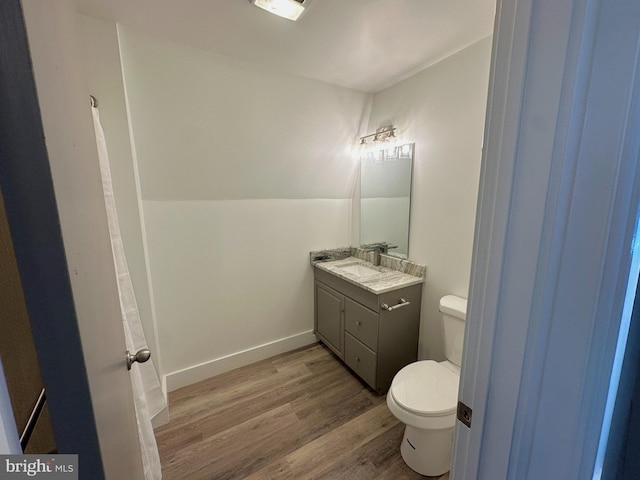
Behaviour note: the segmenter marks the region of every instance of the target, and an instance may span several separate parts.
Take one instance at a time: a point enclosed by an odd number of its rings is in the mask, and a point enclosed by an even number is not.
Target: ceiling
[[[104,19],[117,21],[135,30],[245,61],[265,65],[291,73],[367,92],[379,91],[492,33],[496,0],[313,0],[298,21],[294,22],[278,17],[251,5],[248,0],[76,0],[81,13]]]

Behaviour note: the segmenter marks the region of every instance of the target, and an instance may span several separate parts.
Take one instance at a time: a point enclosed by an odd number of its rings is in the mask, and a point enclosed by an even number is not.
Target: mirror
[[[414,149],[414,144],[410,143],[399,146],[365,152],[361,159],[360,233],[360,242],[362,246],[377,243],[385,243],[390,244],[388,253],[403,258],[408,258],[409,225],[412,170],[412,164]]]

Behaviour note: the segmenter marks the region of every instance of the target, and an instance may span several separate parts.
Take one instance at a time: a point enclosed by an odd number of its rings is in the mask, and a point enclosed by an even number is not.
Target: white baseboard
[[[318,340],[313,331],[307,331],[299,334],[281,339],[222,357],[170,373],[164,376],[164,380],[167,392],[186,386],[222,373],[298,348],[317,342]]]
[[[168,407],[166,407],[151,420],[152,426],[155,429],[168,423],[170,419],[169,414]]]

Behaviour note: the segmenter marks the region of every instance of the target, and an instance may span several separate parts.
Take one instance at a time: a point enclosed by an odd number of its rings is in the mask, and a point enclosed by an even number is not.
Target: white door
[[[21,274],[59,450],[63,453],[79,453],[80,478],[101,478],[103,472],[106,479],[143,479],[143,474],[131,386],[125,359],[126,350],[91,115],[77,60],[75,13],[72,1],[43,2],[36,0],[13,0],[0,3],[0,31],[4,33],[0,46],[0,102],[0,138],[3,155],[0,180]],[[27,32],[28,48],[23,27],[22,5]]]
[[[639,60],[640,3],[636,0],[518,0],[498,3],[477,222],[460,398],[472,411],[471,429],[457,423],[453,480],[562,478],[585,479],[592,477],[618,331],[631,264],[631,249],[639,203],[640,177],[640,83]]]

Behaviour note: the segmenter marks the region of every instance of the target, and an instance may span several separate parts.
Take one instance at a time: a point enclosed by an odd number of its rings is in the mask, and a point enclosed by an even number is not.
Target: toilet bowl
[[[387,405],[392,414],[406,425],[400,449],[403,460],[413,471],[428,476],[439,476],[450,470],[454,429],[456,417],[462,341],[466,311],[466,300],[448,295],[441,300],[440,307],[445,325],[445,353],[448,359],[442,362],[427,360],[411,363],[400,370],[395,376],[387,395]]]

